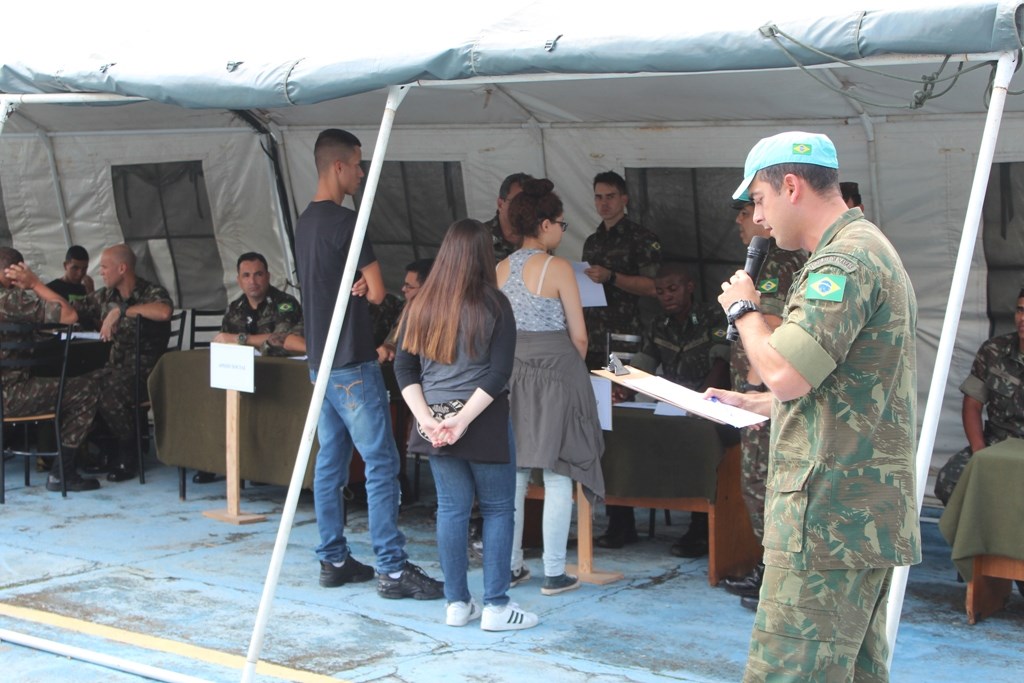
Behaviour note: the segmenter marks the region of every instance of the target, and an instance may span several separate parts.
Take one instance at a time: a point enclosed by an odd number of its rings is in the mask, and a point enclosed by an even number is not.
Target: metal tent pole
[[[1009,84],[1015,69],[1017,57],[1016,52],[1005,52],[999,55],[985,127],[982,138],[972,187],[941,333],[916,456],[917,508],[920,513],[923,504],[924,485],[927,480],[937,427],[971,263],[981,221],[983,206]],[[891,666],[910,567],[897,567],[894,572],[887,609],[887,636],[889,644],[889,665]]]
[[[315,432],[346,310],[367,226],[396,113],[410,86],[390,86],[381,125],[367,177],[354,231],[313,392],[286,499],[271,561],[262,595],[242,677],[243,683],[250,683],[253,679],[282,565]]]

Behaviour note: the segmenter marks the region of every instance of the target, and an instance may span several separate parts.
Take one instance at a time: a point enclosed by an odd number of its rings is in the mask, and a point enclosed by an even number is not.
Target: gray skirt
[[[600,460],[605,448],[594,395],[586,366],[565,330],[552,332],[518,332],[513,370],[509,382],[511,418],[515,436],[516,466],[549,469],[581,483],[587,490],[588,498],[603,498],[605,489]]]

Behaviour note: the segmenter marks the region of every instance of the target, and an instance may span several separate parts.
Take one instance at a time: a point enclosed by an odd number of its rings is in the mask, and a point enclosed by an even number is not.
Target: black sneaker
[[[400,577],[395,580],[386,574],[379,574],[377,590],[379,596],[390,599],[412,598],[418,600],[431,600],[443,598],[443,582],[432,579],[417,566],[407,561]]]
[[[67,491],[77,492],[90,491],[101,488],[98,480],[93,478],[85,478],[77,473],[68,474],[67,483]],[[53,492],[62,492],[61,481],[59,476],[52,474],[48,476],[46,486],[47,490]]]
[[[520,569],[511,571],[510,584],[510,588],[515,587],[530,580],[531,575],[530,571],[526,565],[523,565]]]
[[[366,582],[373,578],[375,573],[372,568],[359,562],[354,557],[349,556],[341,567],[336,567],[331,562],[320,561],[321,566],[319,580],[320,587],[337,587],[349,583]]]

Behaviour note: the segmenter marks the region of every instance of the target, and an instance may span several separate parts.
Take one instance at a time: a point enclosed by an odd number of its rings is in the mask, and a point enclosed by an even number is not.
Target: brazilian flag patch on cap
[[[846,275],[831,274],[811,273],[808,278],[804,297],[809,300],[842,301],[845,291]]]
[[[773,293],[779,290],[779,282],[778,278],[771,278],[769,279],[761,280],[756,288],[762,293]]]
[[[808,156],[812,154],[812,146],[806,143],[794,143],[792,146],[792,153],[795,155]]]

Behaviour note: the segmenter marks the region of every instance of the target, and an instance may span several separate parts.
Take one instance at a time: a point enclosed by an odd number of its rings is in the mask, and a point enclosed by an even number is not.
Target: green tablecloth
[[[1009,439],[977,452],[973,455],[963,473],[939,522],[940,531],[952,547],[952,558],[962,576],[968,581],[973,577],[972,558],[977,555],[996,555],[1024,560],[1024,440]]]
[[[166,464],[225,474],[225,437],[226,391],[209,387],[209,350],[193,350],[164,354],[149,377],[149,390],[153,407],[158,460]],[[254,378],[255,394],[242,393],[240,404],[240,476],[244,479],[284,485],[290,482],[296,454],[313,389],[306,361],[284,358],[257,357]],[[303,484],[310,488],[317,445],[315,441]]]
[[[735,443],[736,432],[699,417],[657,416],[648,410],[628,408],[613,408],[613,431],[604,433],[606,446],[602,464],[608,496],[672,498],[683,497],[701,497],[714,500],[716,491],[716,471],[727,441]]]

